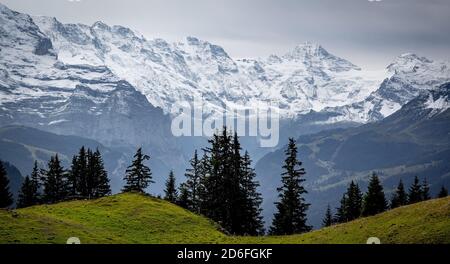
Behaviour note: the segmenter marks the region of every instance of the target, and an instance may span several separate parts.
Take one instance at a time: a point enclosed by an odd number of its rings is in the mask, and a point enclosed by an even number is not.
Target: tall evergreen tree
[[[281,235],[293,234],[306,232],[311,230],[311,227],[307,225],[306,220],[307,222],[306,212],[309,207],[309,204],[305,202],[303,195],[308,192],[304,188],[302,183],[305,181],[304,176],[305,172],[301,162],[297,158],[297,147],[294,139],[290,137],[288,146],[285,152],[286,158],[283,166],[282,181],[282,187],[278,188],[280,201],[275,203],[278,211],[274,214],[274,218],[270,230],[270,234]]]
[[[65,170],[62,166],[59,159],[58,154],[52,157],[48,163],[48,169],[44,171],[44,191],[43,198],[46,203],[53,203],[61,201],[67,198],[68,192],[69,191],[67,178],[67,174]]]
[[[347,190],[347,218],[346,216],[347,221],[350,221],[358,218],[361,216],[362,204],[362,196],[363,196],[359,188],[358,184],[355,184],[352,180]]]
[[[327,208],[324,218],[322,221],[322,226],[324,227],[328,227],[332,225],[333,223],[333,216],[331,210],[330,205],[328,205]]]
[[[339,223],[344,223],[348,221],[348,202],[347,193],[344,193],[340,201],[340,205],[337,209],[336,207],[336,214],[334,218],[334,222]]]
[[[124,178],[126,183],[122,190],[123,192],[127,192],[134,191],[144,193],[146,188],[148,187],[150,183],[155,183],[152,179],[152,174],[150,168],[144,164],[144,160],[149,160],[150,158],[149,156],[142,153],[142,148],[139,148],[134,156],[134,159],[131,165],[127,167],[126,174]]]
[[[30,179],[32,184],[33,184],[36,191],[36,202],[38,205],[41,201],[41,183],[42,175],[40,174],[40,170],[39,170],[37,161],[35,160],[31,175]]]
[[[438,195],[438,198],[443,198],[448,196],[448,190],[443,186],[442,186],[440,191]]]
[[[109,182],[108,174],[104,167],[103,159],[100,152],[97,147],[95,152],[91,153],[88,160],[88,168],[93,171],[87,174],[92,177],[91,183],[93,183],[92,190],[92,197],[97,198],[106,196],[111,194],[111,190]]]
[[[193,182],[196,182],[196,187],[198,210],[193,210],[198,213],[201,213],[217,222],[226,230],[230,233],[242,235],[249,234],[257,235],[263,233],[263,226],[260,214],[261,195],[257,192],[258,183],[255,179],[255,174],[251,164],[251,160],[248,153],[242,157],[240,143],[237,134],[231,135],[225,126],[222,131],[214,134],[208,142],[209,146],[204,149],[203,157],[199,160],[194,152],[194,157],[191,161],[191,166],[186,175],[188,179],[186,183],[191,197],[193,188]],[[198,181],[191,180],[194,175],[198,175]]]
[[[202,180],[202,184],[204,188],[204,192],[202,196],[202,213],[206,216],[219,223],[224,228],[229,231],[231,230],[230,226],[231,226],[227,212],[229,206],[226,198],[229,194],[224,191],[229,187],[225,182],[225,176],[228,172],[229,168],[225,168],[230,165],[224,156],[230,156],[229,151],[230,153],[228,136],[223,139],[219,134],[214,134],[212,138],[208,140],[210,146],[204,150],[206,159],[203,165],[206,170]]]
[[[410,188],[409,189],[408,200],[409,204],[417,203],[418,202],[422,201],[423,197],[423,194],[422,187],[417,176],[415,176],[414,181]]]
[[[422,184],[422,200],[427,201],[425,200],[429,200],[431,199],[430,192],[430,187],[426,178],[427,177],[425,177]]]
[[[2,161],[0,161],[0,208],[5,208],[11,206],[13,203],[13,197],[9,189],[9,181],[7,173]]]
[[[405,190],[402,180],[400,180],[396,190],[395,191],[391,200],[390,208],[393,209],[408,204],[408,196]]]
[[[165,195],[164,199],[173,203],[176,203],[178,198],[178,193],[176,187],[175,177],[173,171],[171,170],[169,174],[168,178],[165,185],[165,191],[164,189]]]
[[[30,178],[29,176],[26,176],[21,187],[21,189],[19,193],[17,205],[17,208],[22,208],[32,206],[38,204],[38,198],[37,187]]]
[[[84,146],[82,146],[79,151],[77,155],[73,157],[70,171],[69,176],[69,180],[70,196],[75,197],[90,198],[91,194],[89,190],[88,181],[88,154]]]
[[[203,156],[200,160],[200,176],[198,190],[198,199],[199,207],[198,209],[200,213],[206,216],[210,217],[210,211],[209,213],[210,204],[212,200],[212,194],[211,190],[212,186],[211,174],[212,170],[211,163],[211,159],[208,155],[208,150],[204,150]]]
[[[242,174],[241,183],[244,201],[241,206],[243,206],[243,210],[241,222],[243,226],[242,228],[242,232],[249,235],[260,235],[264,234],[264,223],[262,215],[261,216],[262,210],[261,208],[262,200],[261,194],[257,190],[259,184],[256,180],[256,174],[254,170],[251,166],[251,159],[248,152],[246,151],[242,160]]]
[[[182,183],[179,187],[179,193],[177,201],[177,204],[182,207],[186,209],[191,210],[192,207],[190,205],[190,196],[186,183]]]
[[[367,192],[364,197],[363,208],[362,213],[364,216],[368,216],[377,214],[383,212],[387,209],[387,202],[383,190],[383,188],[377,175],[373,173],[370,179]]]
[[[193,158],[190,161],[190,168],[186,169],[185,177],[187,178],[185,185],[185,187],[187,194],[188,203],[191,211],[198,213],[200,212],[200,206],[199,193],[201,177],[201,162],[198,157],[197,150],[195,150]],[[181,195],[181,190],[180,193]]]
[[[225,151],[223,158],[228,165],[224,168],[224,179],[227,204],[226,211],[231,233],[238,234],[247,234],[253,231],[253,227],[248,226],[252,223],[244,223],[248,225],[245,228],[242,220],[247,219],[251,221],[250,197],[247,197],[252,190],[248,189],[253,187],[249,186],[254,183],[253,179],[254,175],[252,174],[250,160],[248,160],[248,168],[244,168],[243,164],[243,159],[240,152],[242,150],[236,131],[233,137],[229,136],[228,133],[222,134],[222,138],[225,139],[225,143],[229,145],[229,151]],[[248,171],[249,175],[243,175]],[[244,172],[244,169],[249,170]],[[245,189],[243,189],[245,183]],[[250,230],[245,230],[247,228]]]

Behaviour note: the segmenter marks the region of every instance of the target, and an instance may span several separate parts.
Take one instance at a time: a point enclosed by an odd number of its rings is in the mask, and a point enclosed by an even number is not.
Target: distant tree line
[[[362,217],[374,215],[390,209],[431,199],[430,192],[429,194],[430,188],[426,178],[420,183],[419,179],[416,175],[412,184],[407,192],[401,179],[398,185],[392,196],[390,202],[387,201],[381,184],[378,176],[374,172],[369,180],[368,191],[363,195],[357,183],[351,181],[346,191],[343,195],[340,201],[340,205],[336,210],[336,214],[333,216],[330,206],[327,207],[322,223],[323,226],[330,226],[334,224],[347,222]],[[443,185],[437,197],[442,198],[448,196],[448,191]]]
[[[70,169],[66,169],[62,166],[58,153],[51,157],[47,164],[46,168],[39,168],[37,161],[35,161],[31,174],[26,176],[23,182],[18,196],[17,207],[20,208],[41,204],[51,204],[66,200],[77,199],[92,199],[102,197],[111,194],[108,176],[104,166],[102,157],[99,150],[94,151],[81,147],[78,154],[73,157]],[[0,208],[9,207],[13,203],[12,196],[9,190],[9,181],[3,165],[0,160]]]

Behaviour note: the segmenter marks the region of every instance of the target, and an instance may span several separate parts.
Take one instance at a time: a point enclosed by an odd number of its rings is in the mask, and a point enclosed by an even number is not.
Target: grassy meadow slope
[[[379,237],[383,243],[450,243],[450,197],[438,199],[399,208],[382,214],[327,228],[300,235],[284,236],[252,237],[241,237],[229,236],[219,231],[219,227],[211,221],[201,216],[194,214],[168,202],[136,194],[120,194],[96,200],[63,202],[55,205],[44,205],[10,211],[0,210],[0,243],[65,243],[68,237],[79,237],[82,243],[365,243],[368,237],[373,236]]]

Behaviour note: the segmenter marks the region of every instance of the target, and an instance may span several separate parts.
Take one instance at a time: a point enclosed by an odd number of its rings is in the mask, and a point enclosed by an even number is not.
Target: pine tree
[[[229,144],[229,150],[224,153],[224,159],[227,165],[224,167],[225,173],[223,176],[226,186],[225,191],[227,194],[227,216],[230,227],[229,229],[232,234],[248,234],[251,232],[255,234],[257,233],[250,225],[253,223],[243,223],[243,219],[248,219],[248,221],[252,221],[250,203],[252,198],[248,196],[253,190],[249,189],[253,183],[254,174],[251,170],[250,158],[248,156],[248,168],[244,168],[243,163],[243,159],[240,152],[242,149],[236,131],[233,137],[231,137],[226,133],[222,134],[222,138],[226,138],[226,144]],[[249,173],[248,175],[244,175],[244,173]],[[245,190],[243,187],[245,183]],[[254,191],[256,193],[256,186]]]
[[[261,194],[257,190],[259,183],[255,180],[256,174],[254,170],[251,166],[251,159],[248,152],[246,151],[242,160],[242,174],[241,183],[244,201],[242,205],[244,206],[241,221],[242,225],[242,233],[250,235],[260,235],[264,234],[264,223],[262,215],[261,217],[262,209],[261,210],[262,199]]]
[[[190,196],[186,183],[181,183],[179,189],[179,193],[178,198],[176,203],[180,206],[186,209],[191,210],[190,199],[189,195]]]
[[[190,168],[186,169],[185,177],[187,178],[185,185],[186,190],[187,194],[188,203],[191,211],[198,213],[200,212],[200,208],[199,193],[201,177],[201,162],[198,158],[197,150],[195,150],[193,158],[190,161]]]
[[[88,181],[88,154],[84,146],[82,146],[79,151],[77,155],[73,157],[72,162],[71,169],[69,175],[70,196],[74,197],[79,197],[87,199],[90,198],[91,194],[89,190]],[[89,152],[90,154],[90,149]]]
[[[423,197],[423,194],[422,187],[417,176],[415,176],[414,181],[410,188],[409,189],[408,200],[410,205],[411,204],[416,203],[422,201]]]
[[[402,180],[400,180],[396,190],[395,191],[391,200],[390,208],[393,209],[408,204],[408,196],[405,190]]]
[[[37,186],[32,181],[29,176],[26,176],[23,183],[18,197],[17,208],[22,208],[32,206],[38,204]]]
[[[430,187],[426,178],[424,178],[422,185],[422,199],[423,201],[430,200],[431,198],[429,191],[430,193]]]
[[[149,156],[142,153],[142,148],[139,148],[134,156],[134,159],[131,165],[127,167],[126,174],[124,178],[126,183],[122,190],[124,192],[129,192],[134,191],[144,193],[146,188],[148,187],[150,183],[155,183],[152,179],[152,174],[150,168],[144,164],[144,160],[149,160],[150,158]]]
[[[331,210],[330,205],[328,204],[324,219],[322,221],[322,226],[324,227],[328,227],[332,225],[333,223],[333,216]]]
[[[286,156],[285,163],[283,166],[282,181],[282,187],[278,188],[280,201],[275,203],[278,211],[274,214],[274,218],[270,229],[270,233],[276,235],[281,235],[294,234],[306,232],[311,230],[311,227],[306,224],[306,212],[310,205],[304,201],[303,194],[307,193],[302,184],[305,180],[303,177],[305,172],[301,162],[297,158],[297,147],[294,139],[290,137],[288,146],[285,152]]]
[[[40,170],[39,170],[37,161],[35,160],[31,175],[31,183],[33,184],[36,191],[36,204],[39,204],[41,201],[41,183],[42,175],[40,174]]]
[[[9,181],[6,170],[4,166],[2,161],[0,161],[0,208],[5,208],[11,206],[13,203],[13,198],[11,193],[9,189]]]
[[[348,221],[348,200],[347,195],[348,194],[344,193],[340,201],[340,205],[336,210],[336,214],[334,218],[334,222],[339,223],[344,223]]]
[[[108,174],[104,167],[103,159],[100,152],[97,147],[96,152],[93,152],[89,158],[88,163],[88,168],[92,168],[92,172],[88,174],[91,175],[93,184],[92,189],[92,196],[95,198],[103,197],[111,194],[111,190],[109,182]]]
[[[448,196],[448,190],[443,186],[442,186],[440,191],[438,195],[438,198],[443,198]]]
[[[356,185],[352,180],[347,190],[347,211],[346,209],[347,217],[346,216],[347,221],[350,221],[358,218],[361,216],[362,204],[362,194],[357,183]]]
[[[374,172],[370,179],[367,192],[364,198],[362,214],[366,216],[374,215],[385,211],[387,208],[387,202],[384,195],[383,188],[377,175]]]
[[[74,197],[78,196],[79,184],[80,186],[79,178],[80,180],[79,174],[79,170],[77,157],[75,154],[72,159],[72,162],[70,170],[68,174],[68,182],[69,196]]]
[[[164,189],[165,195],[164,199],[173,203],[176,203],[178,198],[178,193],[176,188],[175,177],[173,171],[170,171],[169,176],[166,182],[165,187],[165,191]]]
[[[211,146],[205,149],[204,148],[206,160],[204,160],[203,166],[205,170],[202,179],[202,184],[204,188],[204,192],[202,195],[202,214],[219,223],[224,228],[230,232],[230,223],[227,211],[228,203],[227,199],[228,193],[224,190],[228,188],[225,182],[225,174],[229,171],[226,167],[230,165],[224,156],[229,156],[229,144],[224,142],[227,139],[222,139],[220,135],[214,134],[212,138],[207,141]]]
[[[51,157],[50,161],[48,163],[48,169],[44,171],[44,192],[43,196],[45,203],[53,203],[61,201],[67,198],[68,192],[69,191],[67,177],[67,173],[61,165],[58,155],[56,155]]]
[[[200,176],[198,190],[198,199],[199,207],[198,209],[200,213],[206,216],[210,217],[209,212],[210,201],[212,200],[211,195],[212,195],[211,190],[211,174],[212,170],[210,157],[208,155],[208,150],[205,150],[201,159],[200,160]]]

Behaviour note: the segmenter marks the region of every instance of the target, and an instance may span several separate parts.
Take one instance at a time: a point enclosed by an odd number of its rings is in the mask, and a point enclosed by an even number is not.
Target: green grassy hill
[[[373,236],[379,237],[383,243],[450,243],[450,197],[438,199],[400,208],[372,217],[360,219],[352,222],[323,229],[300,235],[264,237],[242,237],[228,236],[219,231],[218,226],[204,217],[196,215],[170,203],[138,194],[122,194],[91,201],[78,201],[66,202],[53,205],[44,205],[10,211],[0,210],[0,243],[65,243],[68,237],[79,237],[82,243],[365,243],[368,237]]]

